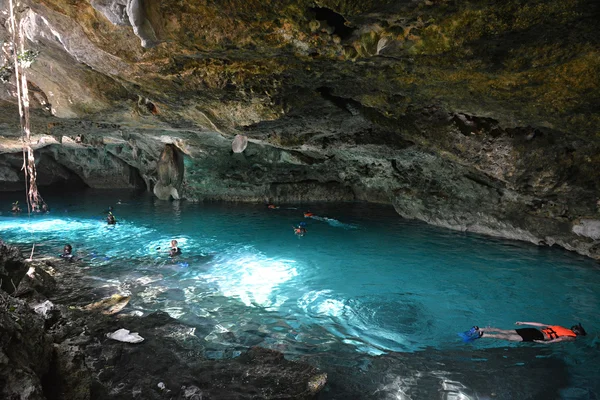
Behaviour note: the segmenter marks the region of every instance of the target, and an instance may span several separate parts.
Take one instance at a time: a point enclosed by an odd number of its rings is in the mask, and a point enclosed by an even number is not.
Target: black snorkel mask
[[[571,329],[577,336],[586,336],[587,334],[585,330],[582,326],[581,323],[578,323],[578,325],[572,326]]]

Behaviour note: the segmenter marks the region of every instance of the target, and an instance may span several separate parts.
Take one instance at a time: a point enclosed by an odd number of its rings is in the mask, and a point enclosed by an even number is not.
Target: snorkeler
[[[303,222],[301,222],[298,227],[294,226],[293,225],[294,233],[298,236],[303,236],[305,235],[307,231],[306,228],[306,224]]]
[[[16,214],[21,212],[21,210],[18,204],[18,201],[15,201],[12,205],[11,212]]]
[[[180,248],[179,249],[177,240],[171,240],[171,246],[169,252],[169,256],[172,257],[178,256],[182,254],[182,252]]]
[[[72,251],[72,247],[69,243],[64,246],[63,253],[59,255],[61,256],[59,257],[72,261],[73,257]]]
[[[116,225],[117,222],[115,216],[113,215],[111,211],[109,211],[106,219],[109,226],[110,225]]]
[[[312,217],[315,215],[311,212],[309,211],[305,211],[307,212],[304,212],[304,217],[307,218]]]
[[[279,209],[280,207],[273,204],[269,204],[267,207],[269,208],[267,209]]]
[[[573,341],[578,336],[584,336],[587,334],[581,323],[573,326],[569,329],[561,326],[544,324],[536,322],[523,322],[517,321],[515,325],[526,325],[538,327],[542,329],[530,328],[523,328],[511,330],[506,330],[490,327],[480,328],[475,326],[463,334],[473,337],[471,339],[484,338],[490,338],[510,341],[527,342],[554,343],[564,341]]]

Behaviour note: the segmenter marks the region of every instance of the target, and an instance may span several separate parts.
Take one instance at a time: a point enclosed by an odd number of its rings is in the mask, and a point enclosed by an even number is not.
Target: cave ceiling
[[[435,107],[447,112],[494,119],[503,127],[535,127],[553,129],[579,137],[596,138],[600,124],[599,101],[600,63],[598,27],[599,6],[596,1],[571,0],[551,1],[355,1],[264,1],[140,1],[114,0],[74,1],[54,0],[20,3],[19,9],[30,49],[40,53],[27,71],[39,120],[79,119],[146,127],[218,131],[228,134],[259,129],[260,122],[282,120],[294,112],[308,119],[312,116],[301,112],[311,103],[324,101],[370,109],[368,118],[379,124],[401,124],[413,112]],[[9,125],[14,118],[10,88],[5,86],[3,122]],[[4,29],[4,42],[9,42],[9,32]],[[4,27],[9,23],[5,12]]]
[[[600,122],[600,4],[595,0],[485,0],[470,2],[443,0],[189,0],[45,0],[18,2],[17,9],[32,61],[27,69],[34,148],[60,164],[65,176],[76,174],[90,186],[110,187],[104,176],[115,168],[151,189],[163,183],[156,196],[195,199],[268,200],[363,200],[394,204],[401,215],[463,230],[478,224],[452,205],[458,202],[480,208],[495,221],[521,220],[519,237],[536,242],[553,232],[571,232],[575,220],[599,218]],[[0,154],[21,153],[19,118],[10,61],[9,1],[0,1],[3,49],[2,90],[0,96]],[[231,153],[231,140],[241,133],[250,141],[242,156]],[[9,181],[15,161],[0,160],[0,180]],[[306,182],[311,183],[308,198],[294,198],[289,194]],[[586,235],[585,254],[600,238],[600,233]],[[171,146],[175,159],[165,161],[165,145]],[[169,173],[165,163],[187,171]],[[497,223],[493,231],[511,237]],[[82,165],[102,152],[104,159]],[[465,188],[473,186],[473,196],[465,195]],[[429,209],[455,216],[447,219]],[[133,179],[120,179],[126,187]]]

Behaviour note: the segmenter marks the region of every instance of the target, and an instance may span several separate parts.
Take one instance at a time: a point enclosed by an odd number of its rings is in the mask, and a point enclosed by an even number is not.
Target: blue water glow
[[[116,292],[131,294],[132,299],[125,311],[145,315],[159,309],[191,325],[210,319],[216,328],[204,339],[226,346],[226,331],[245,338],[245,344],[278,349],[294,359],[320,351],[368,357],[398,352],[449,351],[465,349],[513,348],[524,344],[479,340],[466,344],[456,335],[474,325],[513,329],[515,320],[533,321],[570,326],[580,321],[590,334],[579,342],[552,345],[552,355],[566,360],[574,381],[589,391],[599,391],[592,375],[598,375],[598,333],[600,329],[600,264],[560,249],[537,247],[529,244],[440,229],[398,217],[391,207],[360,205],[309,205],[314,217],[304,219],[302,206],[268,209],[265,205],[225,204],[196,204],[185,202],[162,202],[147,196],[96,192],[78,195],[76,200],[47,199],[53,209],[48,215],[14,216],[5,211],[0,215],[0,237],[17,245],[28,255],[34,242],[38,254],[59,255],[65,242],[72,244],[92,287],[87,300]],[[174,259],[168,258],[169,240],[176,239],[184,254]],[[103,211],[112,205],[119,224],[107,227]],[[307,225],[307,236],[297,237],[291,229],[303,220]],[[225,347],[206,350],[207,357],[223,356]],[[593,360],[595,367],[578,368],[582,358]],[[6,211],[14,199],[3,196]],[[448,379],[444,385],[461,385]],[[514,367],[524,368],[513,360]]]

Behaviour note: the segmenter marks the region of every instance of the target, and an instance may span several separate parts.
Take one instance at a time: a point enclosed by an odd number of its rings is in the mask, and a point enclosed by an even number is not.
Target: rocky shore
[[[0,277],[2,284],[0,295],[0,398],[13,400],[158,399],[314,399],[326,383],[327,376],[311,365],[286,360],[281,353],[263,348],[237,349],[231,357],[208,359],[204,354],[206,332],[202,327],[185,326],[161,311],[142,317],[120,313],[128,298],[118,294],[86,305],[85,290],[75,290],[82,265],[54,259],[24,260],[17,249],[0,242]],[[144,340],[139,343],[129,343],[111,339],[107,335],[121,329],[137,332]]]

